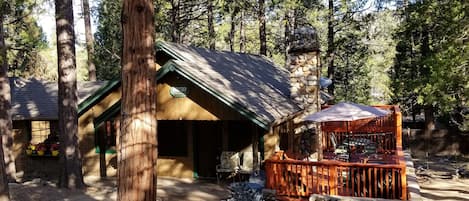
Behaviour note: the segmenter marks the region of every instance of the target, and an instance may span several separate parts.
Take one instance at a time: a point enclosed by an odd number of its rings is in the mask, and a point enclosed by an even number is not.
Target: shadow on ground
[[[75,191],[57,188],[56,182],[38,179],[16,184],[10,184],[10,190],[12,201],[115,201],[117,197],[116,178],[101,179],[98,177],[86,177],[85,182],[88,186],[84,191]],[[158,197],[157,201],[218,201],[229,197],[229,193],[224,184],[218,185],[211,181],[193,181],[186,179],[181,179],[160,177],[158,180],[158,189],[157,193]]]

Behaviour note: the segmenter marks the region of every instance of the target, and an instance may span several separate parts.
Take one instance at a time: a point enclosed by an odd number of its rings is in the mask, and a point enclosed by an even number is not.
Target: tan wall
[[[158,120],[221,120],[219,119],[228,120],[242,120],[244,119],[239,113],[223,104],[218,100],[190,82],[173,73],[167,75],[159,81],[157,88],[158,89],[157,96],[157,116]],[[180,87],[187,87],[187,97],[183,98],[173,98],[169,93],[171,86]]]
[[[162,79],[157,86],[157,99],[158,103],[157,108],[157,116],[158,120],[240,120],[246,119],[238,113],[191,83],[175,74],[169,74]],[[95,152],[95,141],[93,120],[120,99],[120,88],[115,91],[95,106],[81,116],[79,120],[79,130],[80,148],[84,160],[83,167],[85,175],[90,175],[99,176],[99,154]],[[188,157],[168,157],[160,156],[157,163],[158,176],[168,176],[182,178],[193,178],[193,171],[194,167],[193,160],[193,144],[192,133],[189,133],[188,146]],[[278,146],[278,135],[271,132],[264,135],[264,142],[265,158],[272,156]],[[116,169],[117,161],[116,154],[106,154],[107,165],[107,176],[116,176]],[[183,86],[188,88],[187,98],[175,98],[170,95],[169,91],[172,86]]]
[[[121,96],[121,89],[117,89],[111,93],[97,104],[84,113],[79,119],[79,144],[82,155],[83,161],[83,167],[84,175],[100,176],[99,161],[99,155],[96,151],[95,146],[95,140],[94,125],[93,123],[94,119],[100,115],[119,100]],[[116,154],[106,154],[107,176],[116,176],[117,159]]]
[[[274,155],[275,151],[278,151],[279,143],[279,134],[272,131],[270,131],[264,135],[264,159],[268,159],[272,157]]]

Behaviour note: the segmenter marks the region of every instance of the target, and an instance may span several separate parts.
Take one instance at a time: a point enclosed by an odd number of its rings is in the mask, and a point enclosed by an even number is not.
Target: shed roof
[[[10,82],[12,98],[12,120],[58,120],[58,86],[56,81],[44,81],[36,79],[10,78]],[[80,103],[106,84],[106,81],[77,81],[78,99],[78,103]]]
[[[170,66],[178,72],[194,82],[230,106],[237,110],[242,114],[259,124],[263,124],[264,128],[277,119],[287,116],[301,110],[301,108],[290,98],[290,91],[289,72],[283,68],[277,66],[265,57],[256,55],[223,51],[218,51],[201,48],[179,44],[164,42],[158,42],[159,49],[169,54],[175,59],[170,62],[170,65],[163,66],[164,69]]]

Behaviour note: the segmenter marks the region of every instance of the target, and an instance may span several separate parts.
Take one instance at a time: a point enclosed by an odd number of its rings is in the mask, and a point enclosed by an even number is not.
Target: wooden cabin
[[[158,175],[185,178],[213,178],[217,175],[215,167],[220,163],[220,154],[227,151],[248,154],[259,152],[260,161],[271,157],[279,149],[280,139],[278,133],[271,129],[273,125],[285,118],[294,115],[303,110],[299,104],[290,98],[290,80],[288,71],[275,65],[264,57],[250,54],[216,51],[173,43],[159,42],[157,46],[156,59],[159,65],[157,72],[157,110],[159,151],[158,168]],[[111,82],[81,104],[79,109],[80,119],[80,148],[83,153],[85,174],[114,176],[116,172],[116,160],[115,139],[119,131],[120,101],[120,81]],[[331,97],[324,93],[323,98]]]
[[[57,96],[58,90],[56,81],[44,81],[35,79],[9,78],[12,97],[12,108],[13,134],[14,139],[13,150],[17,171],[20,177],[26,178],[33,177],[54,177],[58,176],[60,168],[58,161],[58,157],[52,156],[49,152],[43,155],[38,155],[36,152],[32,153],[27,151],[30,144],[36,145],[48,141],[57,141],[58,139],[54,137],[58,134],[58,111]],[[106,81],[83,82],[81,81],[77,83],[78,95],[78,101],[81,102],[89,97],[102,87],[106,85]]]
[[[290,62],[285,69],[277,66],[265,57],[256,55],[212,50],[179,44],[164,42],[157,42],[156,61],[158,62],[156,90],[157,97],[158,147],[159,154],[157,171],[159,176],[167,176],[185,178],[214,178],[216,174],[216,167],[220,162],[220,157],[223,152],[238,152],[244,155],[252,154],[253,163],[252,168],[256,170],[262,168],[264,160],[273,156],[288,140],[282,140],[281,131],[276,127],[291,118],[317,111],[322,103],[328,102],[331,97],[320,90],[319,77],[320,73],[319,48],[314,30],[306,29],[306,35],[298,34],[313,42],[309,43],[298,39],[290,53]],[[80,101],[78,108],[79,122],[79,144],[83,159],[83,170],[85,175],[106,176],[115,176],[117,167],[116,146],[116,137],[119,131],[121,85],[120,81],[108,81],[90,95]],[[318,136],[310,133],[309,137],[303,140],[310,151],[317,152]],[[58,163],[43,157],[29,157],[47,166]],[[58,167],[46,168],[55,172]]]

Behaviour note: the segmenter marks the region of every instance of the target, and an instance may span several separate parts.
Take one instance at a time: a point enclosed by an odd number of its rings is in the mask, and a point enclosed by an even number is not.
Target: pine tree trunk
[[[6,51],[6,47],[4,37],[3,23],[4,19],[3,13],[0,17],[0,80],[0,133],[11,133],[11,103],[10,88],[9,81],[7,73],[8,65],[7,67]],[[0,201],[9,201],[9,189],[8,184],[7,173],[4,160],[2,160],[4,157],[4,150],[3,146],[0,146]],[[0,144],[4,145],[2,137],[0,139]],[[4,8],[2,7],[0,2],[0,9]]]
[[[94,62],[94,46],[93,44],[94,42],[91,29],[91,23],[90,14],[89,1],[87,0],[82,0],[83,12],[84,16],[85,30],[85,36],[88,59],[87,61],[88,67],[88,76],[90,81],[96,81],[96,68]]]
[[[157,174],[156,176],[157,146],[156,95],[156,67],[154,57],[154,12],[152,0],[124,0],[122,13],[123,41],[122,82],[121,130],[118,147],[118,200],[123,201],[152,201],[156,200]]]
[[[230,26],[229,39],[230,51],[232,52],[236,51],[234,49],[235,36],[236,28],[236,18],[237,12],[235,8],[231,13],[231,19]]]
[[[292,15],[290,9],[287,9],[285,12],[285,18],[284,37],[284,44],[285,48],[284,51],[285,63],[287,63],[288,59],[288,52],[290,47],[291,41],[291,35],[292,37],[291,30],[292,30],[291,27],[292,23],[294,20],[291,15]]]
[[[57,44],[58,66],[58,100],[59,122],[60,156],[60,161],[62,168],[59,180],[59,186],[72,189],[80,189],[84,187],[82,168],[82,161],[78,143],[78,127],[77,104],[77,94],[75,44],[73,13],[72,0],[56,0],[56,24]]]
[[[239,20],[240,22],[239,28],[240,36],[240,52],[243,53],[245,52],[245,39],[246,39],[244,27],[244,21],[243,23],[244,17],[244,11],[241,11],[241,15]]]
[[[172,25],[171,28],[171,41],[175,43],[179,43],[180,41],[180,32],[179,34],[180,27],[180,23],[179,19],[180,19],[179,13],[180,5],[180,1],[178,0],[171,0],[171,3],[172,7],[170,12],[171,14]]]
[[[328,78],[332,80],[333,80],[332,84],[328,86],[328,92],[332,95],[334,95],[334,88],[335,90],[334,82],[334,75],[335,71],[334,62],[334,27],[333,23],[334,17],[334,7],[333,0],[329,0],[328,9],[328,34],[327,43],[328,41],[327,56],[328,68],[327,70]]]
[[[1,67],[0,74],[2,80],[0,80],[0,134],[2,138],[3,144],[2,142],[3,149],[5,170],[6,172],[8,181],[12,181],[13,182],[17,180],[16,175],[16,171],[15,158],[13,154],[13,135],[12,130],[11,107],[11,99],[10,86],[8,76],[7,52],[7,48],[5,42],[3,25],[4,17],[2,14],[0,22],[0,29],[1,33],[0,40],[1,46],[0,55],[2,63],[0,63]]]
[[[216,36],[214,28],[213,17],[213,2],[212,0],[208,0],[208,7],[207,5],[208,14],[207,12],[208,18],[208,33],[209,47],[211,50],[215,50],[216,46],[215,48],[216,43],[215,45]]]
[[[266,30],[265,11],[265,0],[258,0],[258,4],[259,8],[258,12],[259,28],[260,49],[260,54],[263,55],[267,55],[266,35]]]

